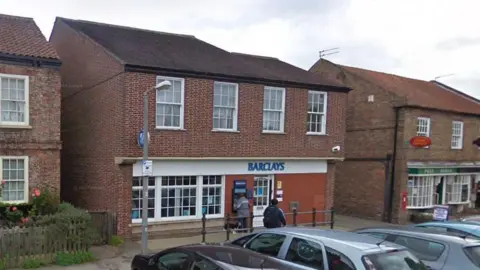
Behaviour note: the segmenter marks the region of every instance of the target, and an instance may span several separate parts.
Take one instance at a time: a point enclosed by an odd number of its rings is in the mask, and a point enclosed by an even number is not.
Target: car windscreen
[[[468,246],[463,248],[465,253],[472,263],[478,267],[480,267],[480,246]]]
[[[418,258],[416,258],[413,254],[406,250],[401,250],[399,251],[391,251],[389,252],[372,254],[363,256],[362,260],[364,265],[367,270],[429,270]]]
[[[197,250],[197,254],[198,253],[213,260],[240,267],[256,269],[269,268],[283,270],[291,269],[291,267],[282,262],[255,252],[250,251],[245,249],[233,248],[224,248],[220,249],[212,248],[202,248]]]

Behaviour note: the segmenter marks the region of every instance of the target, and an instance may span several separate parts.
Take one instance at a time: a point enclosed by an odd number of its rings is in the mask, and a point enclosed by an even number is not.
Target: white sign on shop
[[[327,173],[327,162],[323,160],[243,160],[153,160],[152,170],[154,176],[167,176],[190,175],[226,175],[241,174],[245,175],[262,173],[256,170],[252,171],[249,170],[249,163],[261,162],[263,163],[268,162],[272,164],[277,164],[282,163],[283,170],[278,170],[272,171],[269,173],[280,174],[318,173]],[[133,165],[133,176],[142,176],[142,165],[141,161],[139,161]]]

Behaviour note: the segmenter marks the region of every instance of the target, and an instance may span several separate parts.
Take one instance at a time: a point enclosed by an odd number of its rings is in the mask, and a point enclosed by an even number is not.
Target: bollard
[[[229,222],[231,218],[230,213],[227,213],[226,218],[226,223],[225,221],[226,227],[226,241],[229,241],[230,235],[230,226]]]
[[[334,209],[333,206],[330,210],[331,214],[330,227],[333,231],[334,227]]]
[[[203,213],[202,218],[202,232],[201,230],[202,238],[202,243],[205,243],[206,241],[206,213]]]
[[[254,213],[252,212],[250,212],[250,218],[249,222],[250,228],[250,232],[253,232],[254,230],[253,225]]]
[[[298,215],[296,207],[293,211],[293,226],[296,227],[297,225],[297,213]]]
[[[316,227],[316,208],[313,208],[312,211],[312,227]]]

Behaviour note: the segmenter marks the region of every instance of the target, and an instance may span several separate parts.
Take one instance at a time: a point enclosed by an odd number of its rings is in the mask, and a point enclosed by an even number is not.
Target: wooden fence
[[[0,229],[0,267],[11,268],[22,267],[25,261],[29,259],[34,259],[39,260],[45,263],[51,263],[55,261],[55,256],[58,252],[67,251],[84,251],[88,250],[91,243],[85,240],[85,231],[79,223],[72,223],[69,229],[61,228],[55,224],[44,226],[34,226],[22,228],[18,227],[10,229]]]
[[[92,222],[94,227],[98,233],[98,238],[94,242],[95,245],[101,245],[108,244],[112,237],[112,236],[117,234],[117,223],[116,214],[109,212],[89,212],[92,217]]]

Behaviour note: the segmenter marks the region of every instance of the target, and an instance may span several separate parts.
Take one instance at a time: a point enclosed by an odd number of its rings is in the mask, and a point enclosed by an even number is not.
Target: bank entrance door
[[[273,175],[260,175],[254,177],[254,182],[253,205],[253,212],[254,216],[258,216],[259,217],[254,217],[253,222],[253,227],[263,227],[263,214],[264,210],[268,207],[272,198],[273,192]]]

